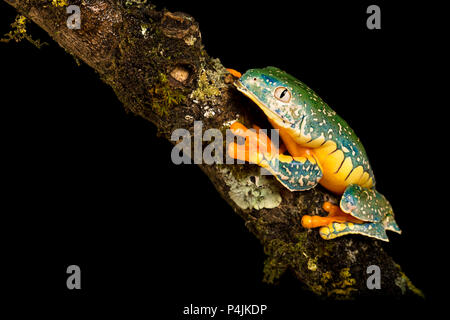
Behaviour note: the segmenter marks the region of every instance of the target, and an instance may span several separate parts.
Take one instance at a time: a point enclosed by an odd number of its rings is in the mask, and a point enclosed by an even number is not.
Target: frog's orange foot
[[[232,158],[257,164],[261,164],[264,157],[270,158],[272,154],[277,154],[278,150],[266,134],[259,129],[256,125],[252,131],[239,122],[235,122],[230,127],[231,133],[245,138],[245,144],[238,144],[234,142],[228,145],[228,155]]]
[[[237,78],[239,78],[243,75],[241,73],[233,69],[229,68],[225,69],[232,75]]]
[[[343,223],[351,222],[352,223],[362,223],[364,222],[342,211],[339,206],[333,204],[329,202],[324,202],[323,207],[324,210],[329,213],[327,217],[314,216],[306,215],[302,217],[301,223],[304,228],[311,228],[322,227],[327,226],[334,222]]]

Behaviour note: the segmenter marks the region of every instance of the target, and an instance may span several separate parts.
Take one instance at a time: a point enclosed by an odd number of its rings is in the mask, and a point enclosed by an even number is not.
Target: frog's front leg
[[[310,189],[317,185],[322,176],[322,172],[315,159],[307,157],[293,157],[280,153],[281,150],[275,146],[269,138],[263,132],[250,130],[240,123],[236,122],[230,128],[235,135],[245,137],[245,144],[240,145],[233,142],[228,147],[228,153],[230,157],[254,163],[266,169],[271,173],[286,187],[292,191],[301,191]]]
[[[279,153],[278,149],[272,142],[258,127],[254,126],[254,130],[250,130],[242,124],[238,122],[234,122],[230,127],[231,132],[235,135],[240,136],[245,138],[245,143],[243,144],[232,143],[228,145],[228,153],[230,157],[240,160],[260,165],[265,167],[264,158],[270,158]]]

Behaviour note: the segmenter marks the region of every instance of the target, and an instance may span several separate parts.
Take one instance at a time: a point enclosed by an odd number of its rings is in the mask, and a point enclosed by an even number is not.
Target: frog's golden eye
[[[291,97],[291,94],[287,88],[283,87],[277,87],[274,92],[274,96],[279,100],[286,103],[290,101]]]

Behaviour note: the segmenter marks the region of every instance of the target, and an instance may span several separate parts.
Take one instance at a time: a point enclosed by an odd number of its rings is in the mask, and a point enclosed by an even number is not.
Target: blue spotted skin
[[[392,212],[392,208],[389,203],[385,198],[385,197],[373,189],[362,188],[361,186],[355,185],[350,185],[345,191],[341,198],[340,206],[343,211],[361,220],[371,222],[380,222],[385,216],[387,212]]]
[[[385,230],[389,230],[401,233],[399,228],[394,219],[393,210],[386,198],[374,189],[375,179],[365,150],[359,139],[349,125],[330,108],[312,89],[292,76],[275,67],[267,67],[262,69],[252,69],[243,74],[235,84],[238,90],[245,94],[257,104],[277,127],[284,130],[297,145],[314,150],[314,159],[299,161],[295,157],[285,161],[286,156],[275,157],[260,164],[265,167],[276,176],[279,181],[291,191],[298,191],[310,189],[319,182],[331,191],[342,195],[340,206],[341,210],[362,221],[364,223],[354,223],[348,222],[342,223],[334,222],[320,229],[320,235],[325,239],[331,239],[348,234],[360,234],[386,241],[388,240]],[[282,101],[275,96],[276,88],[288,88],[290,95],[289,101]],[[347,170],[343,176],[336,176],[343,166]],[[333,166],[340,163],[336,171]],[[339,153],[340,158],[335,155]]]
[[[310,159],[302,158],[298,158],[294,159],[289,157],[284,161],[278,157],[273,157],[272,159],[268,159],[263,156],[265,164],[261,164],[269,171],[287,188],[291,191],[304,191],[315,187],[322,177],[322,172],[317,164],[310,161]]]
[[[401,231],[394,219],[394,213],[392,207],[388,201],[384,196],[374,189],[370,189],[355,185],[349,185],[347,188],[341,198],[340,205],[341,210],[363,221],[380,223],[383,225],[384,229],[400,233]]]
[[[394,219],[394,215],[392,207],[385,197],[374,189],[370,189],[355,185],[349,185],[341,197],[340,206],[341,210],[367,223],[357,224],[348,222],[344,223],[334,223],[330,226],[322,227],[320,231],[321,236],[326,239],[332,239],[347,234],[361,234],[370,236],[385,241],[389,241],[385,231],[388,230],[401,233],[401,231]]]
[[[319,232],[322,238],[329,240],[345,235],[350,234],[359,234],[385,241],[389,241],[384,228],[382,224],[378,223],[366,223],[360,224],[352,223],[348,222],[344,223],[333,222],[327,226],[320,228]]]
[[[297,134],[296,140],[300,144],[307,146],[313,142],[312,147],[317,147],[329,141],[336,143],[336,150],[343,150],[345,154],[352,162],[353,169],[361,165],[366,173],[367,171],[375,186],[375,178],[371,169],[365,149],[357,136],[347,123],[318,96],[315,92],[302,82],[278,68],[272,67],[268,67],[261,69],[251,69],[244,73],[238,82],[238,90],[240,85],[263,105],[280,118],[277,123],[284,128],[290,128],[294,135]],[[274,97],[273,91],[278,87],[286,87],[291,91],[292,97],[289,103],[282,103]]]

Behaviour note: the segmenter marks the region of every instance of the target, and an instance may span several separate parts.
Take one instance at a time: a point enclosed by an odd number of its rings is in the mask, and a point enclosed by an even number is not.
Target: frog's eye
[[[291,94],[287,88],[283,87],[277,87],[274,92],[274,96],[279,100],[286,103],[290,101],[291,97]]]

